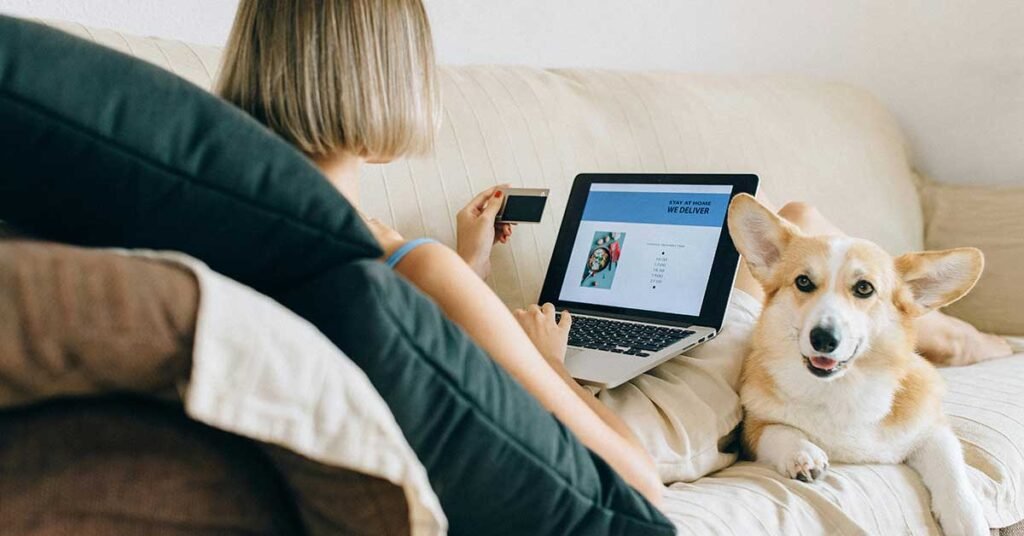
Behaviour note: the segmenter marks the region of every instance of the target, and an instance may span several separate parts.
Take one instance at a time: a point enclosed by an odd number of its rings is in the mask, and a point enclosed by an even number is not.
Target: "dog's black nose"
[[[836,349],[839,343],[838,339],[832,331],[819,326],[812,329],[810,333],[810,341],[812,346],[815,350],[826,354],[830,353]]]

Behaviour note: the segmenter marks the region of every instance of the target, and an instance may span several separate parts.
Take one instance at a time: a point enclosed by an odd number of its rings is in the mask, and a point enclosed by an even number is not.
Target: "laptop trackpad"
[[[576,348],[569,347],[566,352],[566,360],[568,361],[569,359],[586,352],[587,350]]]
[[[574,378],[585,383],[597,385],[602,387],[611,383],[615,385],[629,379],[633,376],[632,372],[638,368],[635,359],[625,355],[610,352],[573,348],[568,348],[565,363],[567,369]]]

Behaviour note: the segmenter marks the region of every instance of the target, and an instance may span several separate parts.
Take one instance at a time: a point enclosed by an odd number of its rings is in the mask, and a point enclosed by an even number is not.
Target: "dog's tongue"
[[[830,370],[834,369],[837,365],[839,361],[826,357],[819,356],[811,358],[811,362],[813,366],[819,369],[826,370]]]

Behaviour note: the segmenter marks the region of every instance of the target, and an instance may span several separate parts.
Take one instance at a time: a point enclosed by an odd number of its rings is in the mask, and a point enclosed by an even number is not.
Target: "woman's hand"
[[[457,213],[457,254],[484,280],[490,273],[490,257],[493,245],[498,242],[507,243],[512,233],[512,224],[496,224],[496,216],[503,202],[501,188],[508,187],[508,184],[496,186],[481,192],[462,209]]]
[[[564,363],[572,321],[571,316],[567,310],[562,313],[560,321],[556,321],[556,312],[554,307],[551,303],[547,303],[542,306],[532,305],[525,310],[521,309],[514,310],[514,316],[538,350],[548,363],[560,373],[565,373]]]
[[[377,219],[368,217],[364,215],[363,218],[371,233],[380,245],[384,253],[383,258],[386,259],[406,242],[405,238],[399,233]]]

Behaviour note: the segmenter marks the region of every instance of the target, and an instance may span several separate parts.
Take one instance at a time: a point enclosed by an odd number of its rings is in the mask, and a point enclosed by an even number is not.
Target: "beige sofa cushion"
[[[996,188],[957,186],[933,183],[926,186],[923,191],[927,222],[926,241],[928,248],[941,249],[960,246],[976,246],[984,252],[986,261],[985,270],[976,287],[966,297],[947,308],[948,312],[965,320],[986,331],[1009,335],[1024,335],[1024,285],[1021,278],[1024,266],[1024,188]]]
[[[943,406],[963,447],[965,459],[971,468],[970,477],[981,498],[991,527],[1004,527],[1024,520],[1024,353],[966,367],[953,367],[940,370],[949,388],[943,400]]]
[[[444,119],[435,155],[366,168],[362,187],[364,208],[408,237],[431,236],[454,245],[454,213],[477,191],[497,182],[551,188],[549,207],[540,225],[519,225],[509,247],[496,247],[491,284],[506,303],[515,307],[537,300],[573,177],[580,172],[752,172],[761,176],[765,192],[778,204],[791,199],[811,202],[849,233],[875,240],[894,253],[922,247],[923,238],[919,199],[901,133],[889,114],[866,92],[846,86],[792,77],[733,77],[644,72],[631,73],[587,70],[545,70],[521,67],[481,66],[444,69],[442,80],[445,109]]]

